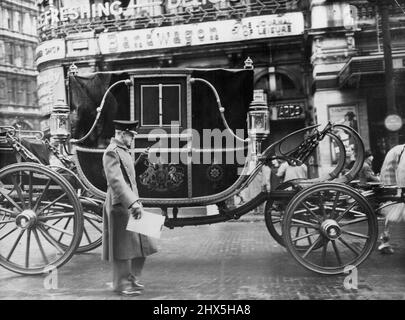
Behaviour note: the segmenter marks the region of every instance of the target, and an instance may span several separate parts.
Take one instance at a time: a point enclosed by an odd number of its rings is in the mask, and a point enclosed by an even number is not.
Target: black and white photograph
[[[148,303],[144,311],[151,319],[212,317],[219,316],[259,319],[257,302],[283,300],[405,300],[405,54],[405,0],[0,0],[0,300],[103,300]]]

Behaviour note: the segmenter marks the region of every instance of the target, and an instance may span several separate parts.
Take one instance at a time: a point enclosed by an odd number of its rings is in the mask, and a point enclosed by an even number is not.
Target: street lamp
[[[69,120],[70,110],[68,105],[62,100],[58,100],[54,106],[51,113],[50,118],[50,133],[52,138],[57,142],[62,143],[66,142],[70,135],[70,118]]]
[[[250,105],[249,109],[247,122],[248,128],[248,135],[251,141],[251,156],[254,164],[258,158],[257,157],[261,155],[261,143],[269,136],[270,132],[270,116],[269,111],[264,94],[264,90],[254,90],[254,98]]]

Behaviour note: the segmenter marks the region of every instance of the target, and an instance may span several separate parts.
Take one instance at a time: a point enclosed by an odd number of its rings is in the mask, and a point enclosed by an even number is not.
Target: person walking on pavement
[[[140,294],[144,287],[139,281],[140,276],[147,256],[157,252],[156,244],[147,236],[125,230],[130,216],[131,215],[138,220],[142,214],[142,205],[139,200],[135,172],[135,165],[129,149],[136,133],[138,121],[122,121],[114,120],[115,134],[103,155],[103,166],[107,182],[107,194],[103,209],[103,259],[112,262],[113,274],[113,290],[119,294],[127,296],[135,296]]]
[[[394,147],[389,150],[384,159],[380,174],[382,182],[384,186],[396,186],[401,188],[405,188],[405,157],[404,153],[405,149],[405,143]],[[377,249],[382,253],[386,253],[391,254],[395,252],[389,242],[390,238],[389,228],[391,224],[396,222],[405,221],[405,203],[394,203],[382,209],[382,213],[385,217],[385,221],[384,230],[380,238],[381,239],[381,243]]]
[[[359,173],[359,176],[360,184],[366,185],[368,181],[369,182],[380,182],[380,178],[373,172],[372,167],[373,156],[370,150],[366,150],[365,153],[365,159],[362,167]]]
[[[307,171],[307,166],[303,163],[300,165],[296,164],[298,165],[291,164],[287,161],[284,161],[279,167],[276,174],[279,178],[282,178],[284,182],[297,179],[307,179],[308,174]]]

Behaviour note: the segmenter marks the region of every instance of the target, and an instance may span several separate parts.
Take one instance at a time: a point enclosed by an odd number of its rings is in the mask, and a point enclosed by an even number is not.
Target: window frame
[[[161,128],[170,127],[181,127],[181,120],[182,114],[181,109],[182,95],[181,84],[161,83],[156,84],[140,84],[140,111],[139,109],[140,115],[140,127],[151,127],[155,128],[157,127]],[[144,120],[143,113],[144,115],[143,92],[144,87],[159,87],[159,111],[158,115],[159,119],[159,124],[144,124]],[[163,87],[178,87],[178,98],[179,102],[178,109],[178,125],[166,124],[163,123],[163,116],[164,112],[163,107]]]
[[[187,81],[187,75],[177,74],[162,75],[162,74],[149,74],[145,75],[132,75],[131,78],[134,84],[131,88],[131,119],[135,120],[139,120],[139,124],[138,133],[143,134],[149,133],[152,129],[161,129],[172,132],[180,132],[188,127],[189,115],[188,116],[189,92],[189,85]],[[141,101],[141,85],[158,85],[159,83],[165,85],[177,85],[180,87],[179,100],[179,111],[178,124],[175,125],[167,124],[160,126],[159,124],[149,125],[143,125],[143,121],[141,118],[141,112],[142,108]]]

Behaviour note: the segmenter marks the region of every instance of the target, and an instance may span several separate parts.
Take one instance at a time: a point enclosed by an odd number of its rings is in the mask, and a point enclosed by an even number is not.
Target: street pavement
[[[372,254],[358,269],[358,289],[345,289],[344,282],[346,275],[338,276],[322,276],[306,270],[295,261],[284,248],[277,244],[268,233],[262,217],[252,216],[241,220],[205,226],[176,228],[172,230],[165,229],[159,243],[159,253],[147,258],[142,280],[146,288],[142,296],[131,298],[125,298],[115,295],[111,290],[111,270],[109,265],[101,260],[101,247],[89,253],[76,255],[57,272],[57,289],[49,289],[49,282],[45,276],[20,276],[0,267],[0,299],[163,299],[262,299],[405,299],[405,224],[395,225],[392,231],[392,241],[395,251],[394,255],[382,255],[376,249]]]

